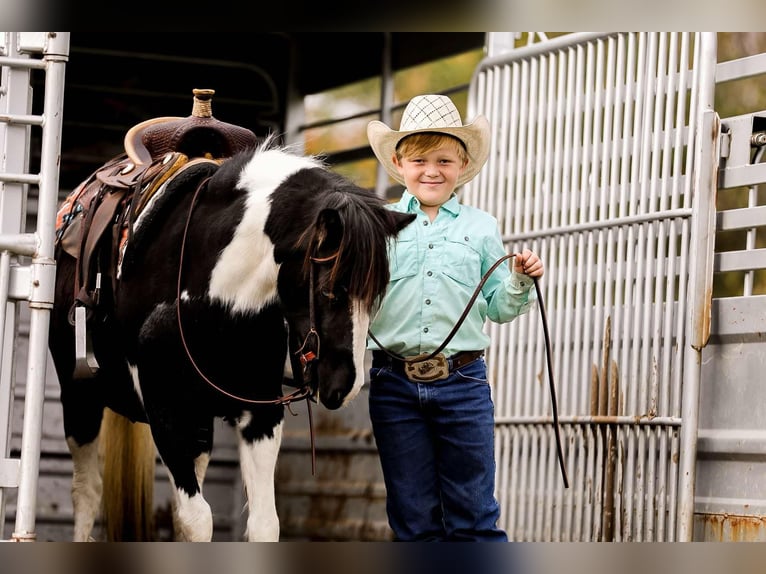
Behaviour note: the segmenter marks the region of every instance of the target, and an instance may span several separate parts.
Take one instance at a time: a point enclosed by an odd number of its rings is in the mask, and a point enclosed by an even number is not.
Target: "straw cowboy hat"
[[[471,123],[463,124],[459,112],[449,97],[442,95],[421,95],[413,98],[404,110],[399,131],[393,130],[382,122],[376,120],[369,123],[367,129],[368,138],[375,155],[393,179],[401,184],[405,183],[392,161],[396,148],[403,138],[413,134],[426,132],[447,134],[462,141],[468,153],[470,160],[457,181],[457,187],[465,184],[476,176],[488,159],[490,143],[490,127],[486,116],[480,115]]]

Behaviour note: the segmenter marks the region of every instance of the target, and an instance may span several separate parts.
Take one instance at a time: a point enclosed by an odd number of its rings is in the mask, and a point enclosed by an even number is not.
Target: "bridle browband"
[[[212,176],[208,176],[199,183],[192,198],[184,228],[181,244],[176,293],[176,314],[180,338],[186,355],[197,374],[209,385],[217,391],[226,396],[235,400],[251,404],[279,404],[287,406],[291,414],[296,415],[290,408],[290,403],[302,400],[306,401],[309,419],[309,424],[312,459],[312,475],[315,475],[316,459],[311,402],[314,398],[315,393],[311,386],[310,370],[319,357],[320,338],[315,326],[314,279],[314,264],[326,263],[338,257],[338,253],[322,258],[310,256],[309,275],[309,317],[310,327],[301,347],[294,353],[299,355],[299,360],[303,368],[301,372],[301,386],[292,392],[269,400],[248,398],[231,393],[222,388],[205,375],[194,359],[186,341],[181,315],[181,292],[183,264],[187,238],[193,210],[195,206],[199,195],[206,186]],[[306,350],[312,337],[316,339],[316,350]]]

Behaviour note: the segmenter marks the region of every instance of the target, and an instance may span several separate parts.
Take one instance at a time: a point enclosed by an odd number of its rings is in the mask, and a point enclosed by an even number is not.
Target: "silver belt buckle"
[[[449,375],[449,369],[448,360],[442,352],[428,359],[430,353],[423,353],[417,356],[405,357],[404,362],[404,368],[406,377],[413,382],[430,382],[447,379]]]

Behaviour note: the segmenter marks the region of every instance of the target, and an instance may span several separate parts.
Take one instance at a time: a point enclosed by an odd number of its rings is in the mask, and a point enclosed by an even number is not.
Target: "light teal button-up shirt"
[[[496,219],[488,213],[467,205],[462,205],[454,194],[440,209],[433,223],[421,209],[418,199],[405,190],[400,201],[387,206],[396,211],[414,213],[418,216],[389,244],[390,282],[381,306],[370,326],[371,333],[389,351],[404,357],[431,352],[440,346],[457,322],[483,276],[494,263],[506,254]],[[536,300],[532,278],[511,271],[508,260],[500,265],[488,279],[459,330],[442,352],[447,356],[462,351],[486,349],[490,340],[483,328],[487,318],[496,323],[505,323],[528,311]],[[368,336],[368,349],[379,349],[378,345]]]

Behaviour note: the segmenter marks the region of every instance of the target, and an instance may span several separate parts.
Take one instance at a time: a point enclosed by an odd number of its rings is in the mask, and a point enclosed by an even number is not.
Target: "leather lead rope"
[[[557,404],[552,363],[552,352],[546,312],[540,287],[537,278],[532,277],[533,281],[536,290],[545,339],[547,368],[552,407],[554,431],[556,442],[558,460],[565,488],[570,487],[566,471],[560,434]],[[513,253],[504,255],[496,261],[484,275],[479,283],[460,317],[441,345],[424,359],[418,360],[428,360],[434,357],[445,348],[448,343],[454,336],[465,319],[487,280],[502,262],[518,254]],[[369,329],[368,334],[381,350],[393,358],[406,361],[406,359],[387,350],[376,338]]]
[[[557,454],[561,473],[565,488],[569,488],[569,483],[565,466],[562,443],[560,435],[557,404],[552,363],[551,355],[552,356],[550,337],[546,312],[541,290],[537,278],[532,278],[536,290],[544,334],[546,350],[546,357],[549,385],[551,398],[554,430],[557,448]]]

